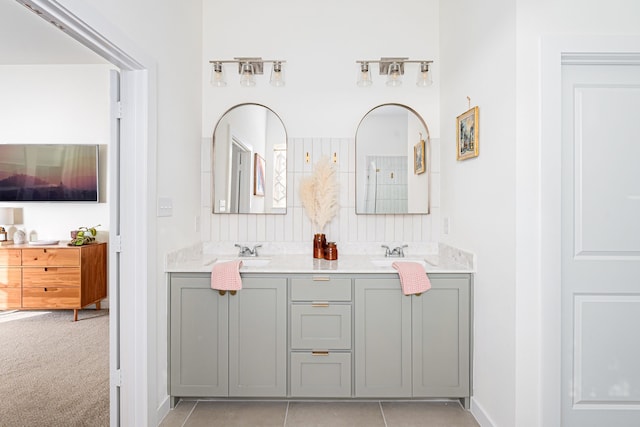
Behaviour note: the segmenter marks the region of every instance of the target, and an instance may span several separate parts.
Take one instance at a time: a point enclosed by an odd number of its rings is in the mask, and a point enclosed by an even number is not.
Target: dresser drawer
[[[0,286],[0,309],[12,309],[21,308],[21,287],[4,287]]]
[[[22,271],[19,267],[0,267],[0,288],[10,287],[11,288],[17,288],[21,287],[21,283]]]
[[[351,353],[326,352],[293,352],[291,356],[291,397],[351,397]]]
[[[79,267],[43,267],[39,268],[35,267],[23,267],[22,281],[23,287],[38,287],[47,286],[70,287],[79,287],[81,283],[81,272]]]
[[[0,265],[7,266],[21,266],[21,249],[8,249],[6,250],[0,250]]]
[[[25,308],[76,308],[80,306],[80,287],[63,287],[48,286],[42,287],[22,288],[22,306]]]
[[[330,276],[311,276],[313,277],[295,278],[291,278],[291,298],[295,301],[351,301],[351,279],[347,278],[333,278]]]
[[[80,266],[80,248],[74,248],[64,249],[62,248],[32,248],[30,249],[22,249],[22,266]]]
[[[313,349],[320,350],[351,349],[351,306],[335,304],[293,304],[291,308],[291,348],[296,349]]]

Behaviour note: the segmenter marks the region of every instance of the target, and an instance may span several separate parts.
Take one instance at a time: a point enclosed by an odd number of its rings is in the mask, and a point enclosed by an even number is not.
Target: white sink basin
[[[216,263],[232,261],[236,261],[238,260],[242,261],[242,267],[260,267],[268,265],[272,260],[269,258],[255,257],[257,258],[247,257],[238,257],[240,258],[224,259],[216,259]]]
[[[370,261],[372,264],[378,267],[392,267],[393,262],[413,262],[421,264],[425,268],[429,265],[424,258],[415,258],[397,257],[399,258],[391,257],[387,258],[371,258]]]

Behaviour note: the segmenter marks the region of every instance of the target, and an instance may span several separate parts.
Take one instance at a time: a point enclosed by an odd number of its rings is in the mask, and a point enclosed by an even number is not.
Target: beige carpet
[[[109,426],[109,321],[108,310],[80,310],[78,322],[73,322],[73,310],[61,310],[48,312],[0,312],[0,426],[24,427],[45,426]]]

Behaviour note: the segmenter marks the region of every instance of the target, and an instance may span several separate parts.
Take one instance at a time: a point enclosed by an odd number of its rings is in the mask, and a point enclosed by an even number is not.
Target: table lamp
[[[7,230],[2,226],[8,226],[14,224],[14,208],[0,208],[0,241],[8,241],[8,235]]]

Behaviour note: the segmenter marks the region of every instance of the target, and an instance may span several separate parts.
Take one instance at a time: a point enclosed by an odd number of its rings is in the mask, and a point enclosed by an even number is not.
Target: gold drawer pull
[[[327,302],[313,302],[311,306],[314,307],[329,307],[329,303]]]
[[[315,356],[328,356],[329,354],[329,352],[327,351],[312,351],[312,355]]]
[[[312,280],[315,281],[329,281],[331,280],[330,277],[324,276],[313,276]]]

